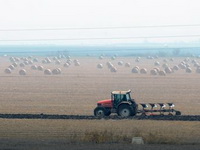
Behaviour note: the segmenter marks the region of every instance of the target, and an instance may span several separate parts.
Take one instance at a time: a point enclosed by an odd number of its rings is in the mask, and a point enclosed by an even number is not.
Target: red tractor
[[[142,104],[139,105],[143,108],[140,110],[138,109],[138,105],[135,101],[135,100],[131,98],[131,91],[129,90],[127,91],[115,91],[111,92],[111,99],[98,101],[97,106],[94,110],[94,115],[98,117],[103,117],[108,116],[112,113],[117,113],[119,117],[120,116],[125,117],[134,116],[137,114],[146,115],[150,113],[151,115],[155,115],[152,113],[158,113],[163,116],[166,111],[168,114],[169,115],[173,115],[173,112],[175,112],[175,115],[181,115],[181,112],[173,109],[174,105],[173,103],[167,103],[168,107],[166,110],[166,105],[163,103],[154,104],[156,103]],[[158,104],[160,107],[157,109],[156,110]],[[150,106],[150,109],[147,108]]]

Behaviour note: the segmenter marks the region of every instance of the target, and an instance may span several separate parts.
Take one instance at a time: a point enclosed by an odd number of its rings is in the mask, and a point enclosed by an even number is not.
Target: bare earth
[[[124,57],[113,60],[106,58],[102,60],[93,57],[71,58],[78,59],[81,65],[77,66],[72,65],[65,69],[62,64],[67,60],[61,59],[61,65],[57,65],[53,62],[50,64],[41,64],[42,57],[38,59],[41,61],[33,64],[42,65],[46,68],[61,68],[62,72],[60,75],[46,75],[42,72],[37,70],[31,70],[29,64],[25,68],[28,74],[25,76],[20,76],[18,73],[21,68],[19,66],[14,69],[11,74],[5,74],[4,69],[8,67],[11,63],[7,57],[0,58],[0,90],[1,94],[0,101],[0,114],[9,113],[27,113],[38,114],[42,113],[46,114],[93,115],[93,110],[96,106],[96,101],[110,98],[110,92],[114,90],[132,90],[132,96],[138,103],[163,102],[174,102],[177,110],[179,110],[185,115],[200,115],[200,74],[195,73],[196,69],[190,61],[189,63],[193,73],[187,73],[181,69],[165,76],[153,76],[148,72],[155,67],[153,62],[158,61],[163,65],[163,58],[156,59],[151,59],[141,58],[140,62],[135,62],[135,58]],[[120,126],[124,126],[131,129],[131,133],[137,128],[143,134],[148,127],[152,128],[148,133],[160,132],[166,135],[180,133],[172,138],[180,138],[180,142],[190,144],[197,143],[193,146],[189,145],[183,146],[180,145],[174,146],[174,149],[189,149],[188,147],[195,149],[199,149],[200,137],[200,122],[181,122],[145,121],[129,120],[128,122],[124,120],[118,122],[102,120],[90,121],[62,120],[53,121],[51,120],[14,120],[0,119],[0,138],[0,147],[5,148],[16,148],[21,149],[35,142],[31,147],[35,150],[37,145],[44,149],[52,148],[65,149],[69,145],[65,143],[69,132],[68,126],[74,132],[80,131],[82,135],[86,131],[94,131],[98,125],[98,130],[112,129],[114,126],[117,133],[127,134],[129,132]],[[135,65],[141,68],[147,68],[148,74],[134,74],[130,72]],[[83,148],[89,146],[91,149],[95,147],[101,150],[100,146],[109,149],[113,148],[107,144],[102,144],[98,145],[92,144],[88,145],[82,145]],[[161,149],[162,146],[154,145],[146,145],[142,147],[138,145],[138,149]],[[167,62],[170,67],[177,65],[186,58],[177,58],[173,61]],[[110,72],[106,65],[109,60],[117,69],[116,73]],[[119,66],[117,61],[130,62],[132,67]],[[103,63],[104,69],[97,69],[97,63]],[[72,149],[81,149],[81,146],[76,144],[72,145]],[[114,147],[119,149],[123,149],[124,145]],[[125,144],[128,150],[133,145]],[[173,146],[164,146],[168,149],[173,149]],[[162,70],[162,66],[158,67]]]

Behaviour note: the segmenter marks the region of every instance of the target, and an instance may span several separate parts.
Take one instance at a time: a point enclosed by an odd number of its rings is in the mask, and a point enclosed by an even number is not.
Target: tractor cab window
[[[124,94],[114,94],[112,99],[113,99],[116,105],[120,103],[122,101],[126,101],[127,100],[127,96]]]

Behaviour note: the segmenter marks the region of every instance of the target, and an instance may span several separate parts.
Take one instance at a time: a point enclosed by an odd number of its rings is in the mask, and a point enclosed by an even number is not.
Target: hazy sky
[[[136,28],[105,30],[70,30],[48,31],[1,31],[4,29],[28,29],[68,28],[118,27],[143,26],[172,25],[177,25],[200,24],[200,0],[0,0],[0,40],[47,39],[95,38],[133,37],[161,36],[182,35],[200,35],[200,26],[192,27],[181,27],[159,28]],[[38,44],[99,44],[122,43],[131,43],[148,41],[151,42],[162,42],[183,41],[187,42],[192,41],[198,41],[200,37],[186,38],[149,38],[108,40],[91,40],[69,41],[60,41],[20,42],[6,42],[0,41],[0,44]]]

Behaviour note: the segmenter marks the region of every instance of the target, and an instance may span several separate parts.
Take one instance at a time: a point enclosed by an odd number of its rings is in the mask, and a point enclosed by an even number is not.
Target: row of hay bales
[[[11,74],[13,70],[19,66],[19,67],[23,67],[23,68],[29,65],[31,65],[31,70],[34,70],[43,71],[45,75],[56,75],[61,74],[61,70],[60,68],[56,68],[51,70],[52,69],[43,69],[45,68],[41,65],[35,65],[34,63],[38,62],[40,61],[36,58],[34,58],[31,56],[27,57],[21,57],[23,58],[15,57],[10,57],[9,59],[12,64],[7,67],[4,71],[6,74]],[[76,59],[72,61],[70,58],[70,56],[66,57],[63,56],[65,55],[63,55],[59,57],[54,57],[53,60],[54,60],[56,64],[61,64],[59,59],[64,58],[68,58],[67,59],[66,63],[62,64],[64,65],[62,66],[66,68],[69,67],[73,62],[75,66],[80,66],[80,64],[79,60]],[[46,57],[42,62],[43,64],[47,64],[52,62],[50,58]],[[27,73],[26,69],[20,69],[19,71],[19,75],[26,75]]]

